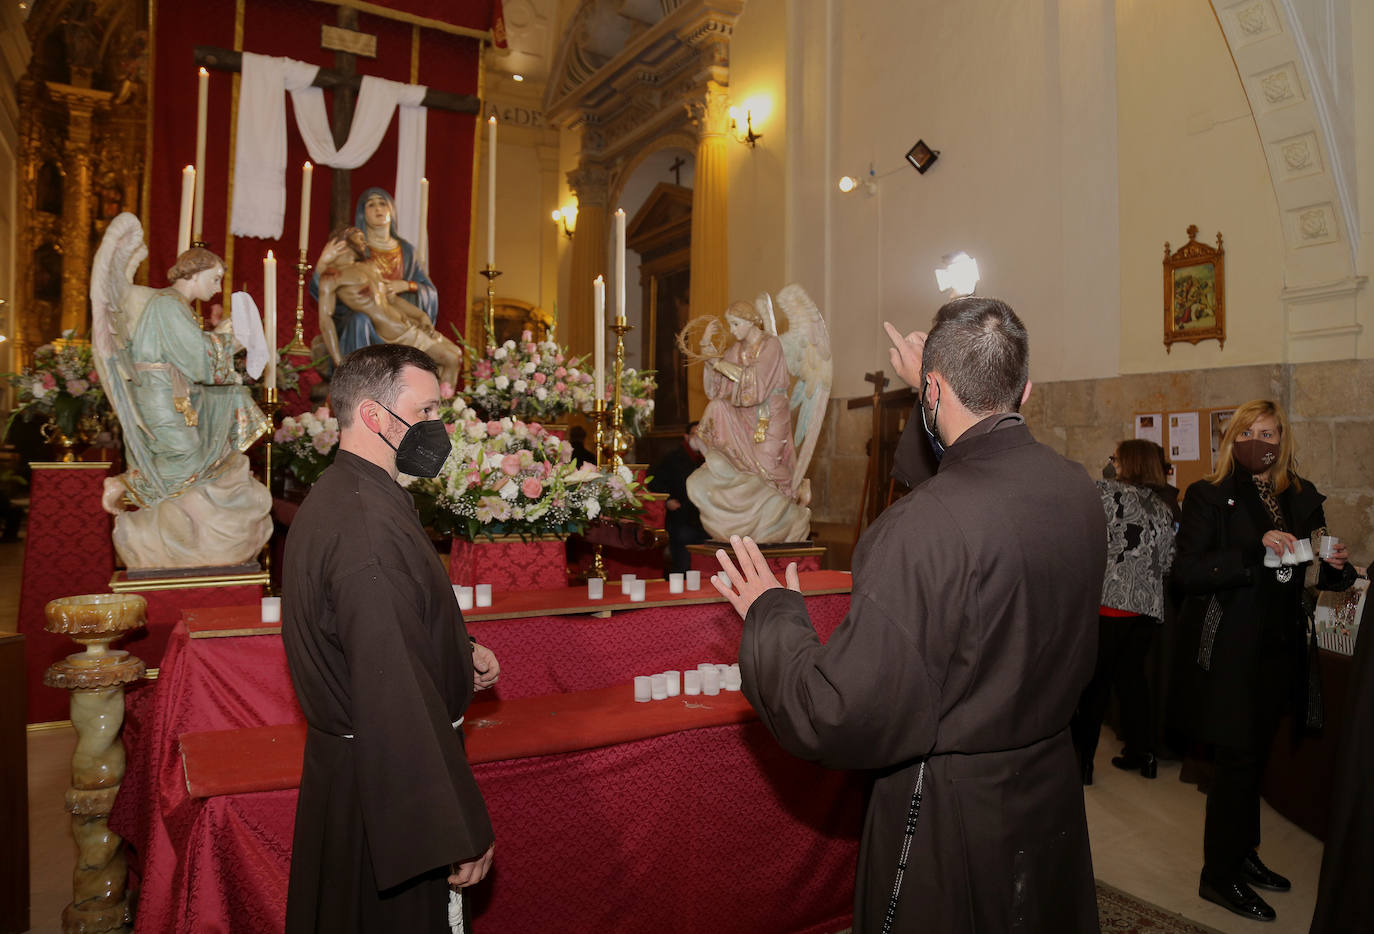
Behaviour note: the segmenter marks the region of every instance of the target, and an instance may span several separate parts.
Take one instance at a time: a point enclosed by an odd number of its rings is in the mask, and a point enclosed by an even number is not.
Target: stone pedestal
[[[109,650],[110,643],[145,624],[146,602],[141,596],[129,594],[100,594],[60,598],[49,602],[45,608],[48,632],[64,634],[86,647],[85,652],[71,655],[49,667],[43,682],[49,686],[69,691],[71,718],[78,739],[72,762],[72,782],[66,794],[66,808],[72,815],[72,831],[79,850],[73,878],[73,901],[62,911],[63,934],[92,934],[123,929],[132,919],[127,890],[127,872],[122,839],[108,829],[108,818],[125,772],[125,751],[119,735],[124,715],[124,686],[144,676],[144,662],[122,650]]]

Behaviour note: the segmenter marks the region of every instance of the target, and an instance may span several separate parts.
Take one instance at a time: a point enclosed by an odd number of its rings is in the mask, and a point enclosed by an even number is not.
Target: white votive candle
[[[491,584],[477,584],[475,587],[475,603],[477,607],[490,607],[492,604],[492,597],[493,589]]]
[[[697,665],[697,670],[703,673],[715,670],[715,663],[701,663]]]
[[[281,597],[263,597],[261,603],[261,622],[281,622]]]
[[[461,610],[471,610],[474,606],[474,588],[470,586],[455,586],[455,593]]]
[[[652,689],[651,678],[648,676],[636,676],[634,679],[634,700],[637,702],[647,702],[651,700],[652,694]]]
[[[698,570],[690,570],[685,573],[685,583],[687,591],[698,591],[701,587],[701,572]]]
[[[645,601],[646,595],[646,583],[643,581],[630,581],[629,600],[632,602],[641,602]]]
[[[741,688],[741,674],[738,665],[731,665],[724,674],[723,685],[724,689],[730,691],[739,691]]]
[[[669,592],[672,594],[680,594],[684,592],[684,574],[680,573],[671,573],[669,576]]]
[[[682,672],[675,670],[663,673],[666,680],[667,694],[669,697],[678,696],[681,692],[681,680]]]
[[[698,670],[688,670],[683,673],[683,693],[686,695],[699,695],[701,691],[702,672]]]
[[[1339,543],[1339,538],[1335,536],[1321,536],[1320,541],[1320,550],[1319,555],[1324,559],[1329,558],[1333,555],[1336,548]]]
[[[604,593],[604,579],[600,578],[589,578],[587,581],[588,597],[591,600],[599,600],[603,599]]]
[[[621,586],[623,594],[629,595],[633,589],[633,585],[636,580],[636,575],[630,574],[624,574],[621,578]]]
[[[720,692],[720,676],[718,671],[713,666],[712,668],[701,672],[702,676],[702,690],[705,695],[718,695]]]
[[[665,700],[668,696],[667,683],[665,674],[656,674],[650,677],[651,683],[651,696],[653,700]]]

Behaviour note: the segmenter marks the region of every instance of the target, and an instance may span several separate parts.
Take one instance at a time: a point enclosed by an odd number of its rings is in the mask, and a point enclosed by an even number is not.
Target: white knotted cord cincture
[[[462,909],[462,896],[460,890],[451,888],[448,909],[448,920],[452,934],[463,934],[464,928]]]

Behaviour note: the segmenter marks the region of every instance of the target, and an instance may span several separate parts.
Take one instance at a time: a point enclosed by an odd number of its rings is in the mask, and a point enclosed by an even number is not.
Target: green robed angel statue
[[[134,215],[123,212],[110,223],[96,257],[91,276],[92,338],[96,367],[124,430],[126,472],[106,480],[102,505],[115,516],[113,545],[129,569],[234,566],[251,561],[271,537],[270,491],[251,476],[245,450],[270,427],[232,366],[236,345],[228,315],[213,333],[202,330],[191,303],[208,300],[220,292],[224,261],[206,249],[194,247],[181,254],[168,273],[169,288],[158,290],[133,285],[133,274],[147,254],[140,223]]]

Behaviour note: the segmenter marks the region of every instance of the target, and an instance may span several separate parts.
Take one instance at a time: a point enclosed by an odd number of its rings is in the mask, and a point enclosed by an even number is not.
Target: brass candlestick
[[[279,400],[277,387],[273,386],[264,387],[264,399],[260,406],[267,417],[269,429],[264,442],[264,484],[271,494],[272,486],[274,439],[276,426],[275,417],[282,404]],[[270,569],[271,563],[271,542],[270,538],[263,550],[262,563],[263,569],[268,575],[268,584],[264,586],[268,595],[273,595],[275,591],[271,583]]]
[[[306,261],[306,251],[301,249],[296,267],[297,274],[297,300],[295,310],[295,327],[292,341],[283,349],[288,356],[310,356],[310,350],[303,340],[303,317],[304,313],[303,302],[305,277],[314,267]]]
[[[493,348],[497,345],[494,330],[494,305],[495,293],[494,280],[503,273],[497,269],[489,262],[479,273],[488,280],[486,304],[485,309],[485,326],[487,346]]]
[[[623,322],[623,318],[618,316],[615,323],[609,326],[617,338],[614,363],[612,396],[609,415],[610,429],[608,443],[610,450],[610,457],[608,466],[614,469],[625,466],[625,456],[631,446],[629,436],[624,426],[623,408],[621,402],[625,352],[624,335],[635,328]]]
[[[606,404],[604,399],[595,399],[590,416],[595,423],[594,448],[598,470],[603,469],[605,457],[604,451],[605,443]],[[592,567],[589,576],[605,580],[607,576],[604,564],[603,549],[602,544],[595,544],[594,549],[594,555]]]

